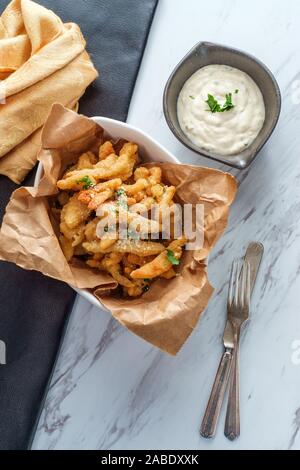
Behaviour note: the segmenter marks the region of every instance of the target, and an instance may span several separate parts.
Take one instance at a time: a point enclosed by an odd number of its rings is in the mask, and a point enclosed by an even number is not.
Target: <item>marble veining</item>
[[[128,332],[107,313],[92,306],[82,298],[77,299],[33,445],[37,449],[300,449],[300,366],[293,362],[293,343],[300,338],[300,254],[299,250],[300,226],[300,161],[298,157],[300,146],[300,107],[293,97],[293,85],[300,77],[300,45],[298,40],[299,0],[289,0],[289,7],[281,0],[242,2],[235,0],[207,2],[203,0],[160,0],[132,101],[128,121],[146,131],[161,142],[183,162],[205,165],[231,172],[239,181],[239,195],[232,208],[228,229],[211,254],[208,271],[215,293],[196,330],[176,358],[169,357]],[[164,85],[171,71],[186,52],[199,40],[210,40],[246,50],[264,61],[275,74],[282,90],[283,102],[282,114],[276,131],[251,167],[241,172],[197,156],[177,142],[165,123],[162,111],[162,97]],[[260,240],[265,246],[265,255],[254,293],[250,322],[242,337],[241,354],[241,394],[242,428],[241,438],[235,443],[228,442],[223,434],[224,409],[216,438],[208,442],[200,438],[198,431],[222,350],[221,339],[225,322],[225,309],[229,270],[232,258],[242,255],[251,240]]]

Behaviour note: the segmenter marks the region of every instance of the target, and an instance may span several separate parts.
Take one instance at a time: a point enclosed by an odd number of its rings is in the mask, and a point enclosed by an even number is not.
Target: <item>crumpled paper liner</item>
[[[51,277],[64,281],[75,287],[92,289],[94,294],[116,319],[131,331],[166,352],[175,355],[182,346],[195,327],[211,296],[213,291],[206,274],[206,258],[226,227],[229,208],[235,197],[237,186],[235,180],[231,175],[212,169],[193,166],[167,163],[159,164],[163,172],[163,180],[167,183],[177,186],[176,200],[181,203],[204,204],[205,216],[204,248],[195,252],[186,251],[180,264],[178,277],[171,280],[158,280],[153,283],[149,292],[137,299],[122,299],[107,295],[108,291],[113,290],[117,285],[109,275],[89,268],[83,263],[79,261],[71,265],[67,263],[61,249],[56,235],[57,227],[53,226],[49,213],[48,197],[57,193],[56,183],[67,165],[77,156],[89,149],[97,148],[104,139],[104,130],[92,120],[74,113],[57,104],[53,108],[42,132],[42,150],[39,157],[44,169],[44,174],[37,188],[20,188],[14,192],[7,207],[0,234],[0,259],[12,262],[26,269],[33,269]]]
[[[0,17],[0,78],[1,82],[0,97],[6,100],[0,104],[0,174],[6,175],[16,183],[21,183],[36,161],[41,142],[41,129],[54,103],[58,102],[71,109],[76,109],[76,104],[85,91],[87,87],[98,75],[85,49],[86,44],[79,27],[73,23],[63,23],[58,16],[44,7],[30,0],[12,0]]]

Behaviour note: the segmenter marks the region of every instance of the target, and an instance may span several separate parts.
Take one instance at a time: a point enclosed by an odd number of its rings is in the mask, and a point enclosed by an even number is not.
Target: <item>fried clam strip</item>
[[[146,180],[148,179],[140,178],[132,185],[124,184],[123,183],[122,187],[126,193],[126,194],[130,196],[134,196],[141,191],[142,191],[147,188],[148,188],[149,184],[150,183]]]
[[[158,202],[156,197],[145,197],[138,202],[135,203],[130,206],[130,214],[135,213],[142,217],[151,210],[153,211],[147,220],[148,220],[148,233],[152,233],[152,234],[161,232],[165,229],[163,222],[165,218],[165,224],[172,215],[174,211],[174,206],[171,194],[173,193],[173,187],[172,190],[166,195],[166,199],[169,199],[170,203],[162,202]],[[147,233],[146,231],[147,223],[142,224],[143,229],[143,233]],[[134,221],[134,218],[131,214],[130,221]]]
[[[131,272],[135,270],[137,266],[141,266],[155,258],[154,256],[143,258],[137,255],[131,254],[124,254],[122,261],[124,272],[127,277],[130,277]],[[135,297],[139,296],[148,291],[150,287],[149,280],[143,279],[138,279],[136,280],[132,280],[134,287],[127,288],[123,288],[124,293],[131,297]]]
[[[148,184],[146,180],[140,179],[133,185],[122,185],[119,191],[123,191],[125,194],[120,194],[116,205],[118,222],[123,225],[127,223],[128,231],[142,236],[152,233],[159,233],[159,223],[148,218],[148,207],[141,205],[137,208],[136,199],[127,197],[127,193],[136,196],[136,191]],[[145,212],[147,217],[140,214]]]
[[[140,236],[159,233],[160,229],[160,224],[156,221],[145,217],[136,212],[130,212],[124,213],[124,218],[127,217],[128,229],[129,232],[134,234]],[[122,220],[123,211],[122,208],[119,212],[119,220]]]
[[[72,258],[74,254],[74,248],[72,245],[72,241],[68,239],[63,235],[60,235],[59,240],[61,248],[67,261],[69,262]]]
[[[68,228],[72,229],[79,226],[83,222],[87,220],[91,212],[89,208],[79,200],[79,193],[75,193],[70,199],[68,203],[63,206],[61,213],[61,222],[64,222]]]
[[[148,212],[155,203],[156,203],[153,197],[145,197],[139,202],[135,204],[130,207],[130,212],[134,212],[142,214],[145,212]]]
[[[126,277],[131,271],[126,268],[125,267],[123,276],[121,269],[121,263],[124,259],[122,260],[119,254],[113,253],[109,255],[105,255],[104,260],[103,258],[97,259],[94,258],[89,260],[86,262],[88,266],[109,272],[112,276],[123,288],[123,293],[131,297],[136,297],[141,295],[149,289],[149,282],[142,280],[131,280]],[[118,261],[121,259],[121,262]]]
[[[172,186],[164,188],[164,192],[160,199],[160,201],[157,205],[156,213],[155,214],[155,219],[159,220],[160,231],[168,230],[171,221],[175,210],[175,206],[173,200],[176,190],[175,186]]]
[[[89,169],[93,168],[93,166],[97,163],[97,159],[93,152],[89,151],[80,156],[77,163],[76,170]]]
[[[149,262],[149,258],[142,257],[138,255],[128,253],[124,260],[123,261],[125,266],[129,266],[132,267],[137,266],[141,266]],[[133,268],[132,271],[134,270]]]
[[[143,196],[144,199],[139,203],[133,203],[128,210],[120,205],[118,212],[119,216],[119,220],[124,222],[127,221],[128,227],[130,232],[135,233],[140,236],[142,236],[150,234],[159,233],[160,229],[160,223],[148,217],[148,212],[151,208],[154,202],[155,202],[153,198]],[[126,194],[131,194],[136,196],[136,190],[139,193],[142,187],[147,187],[148,185],[147,181],[143,179],[138,179],[134,185],[122,185],[122,189],[125,190]],[[129,199],[127,197],[127,206],[129,205],[128,202]]]
[[[149,169],[145,167],[141,166],[137,168],[136,169],[134,173],[134,180],[136,181],[141,178],[148,179],[150,185],[154,185],[160,183],[161,181],[162,176],[162,172],[160,167],[153,167]]]
[[[157,202],[161,202],[160,201],[164,193],[164,187],[162,184],[158,183],[150,187],[150,193],[149,195],[153,197]]]
[[[115,191],[119,188],[123,181],[119,178],[116,178],[103,183],[98,184],[91,189],[85,190],[80,192],[78,199],[85,204],[89,206],[87,207],[92,210],[96,210],[99,206],[109,199],[113,197]]]
[[[91,267],[101,269],[101,267],[100,263],[102,259],[103,259],[105,255],[103,254],[97,253],[99,254],[96,254],[91,258],[86,261],[87,264]]]
[[[135,169],[134,174],[134,181],[138,181],[137,180],[142,178],[143,179],[147,179],[150,173],[149,174],[149,169],[148,169],[144,167],[139,167]]]
[[[144,280],[133,280],[134,286],[128,288],[124,287],[124,293],[131,297],[137,297],[142,295],[143,293],[148,291],[150,286],[148,282]]]
[[[100,242],[100,247],[103,252],[108,252],[111,246],[112,247],[116,242],[117,240],[118,239],[111,236],[107,235],[103,237]]]
[[[174,196],[176,192],[176,188],[173,186],[166,186],[161,183],[162,173],[161,168],[155,167],[148,169],[144,167],[140,167],[135,170],[134,174],[134,178],[136,182],[144,180],[148,181],[148,185],[145,189],[146,189],[146,193],[142,199],[137,199],[139,203],[147,206],[147,210],[151,210],[151,205],[158,204],[161,214],[167,206],[172,205]],[[137,204],[131,209],[139,211],[140,206]]]
[[[142,200],[146,195],[146,190],[149,186],[149,182],[145,179],[144,178],[140,178],[133,184],[124,184],[120,189],[124,190],[127,197],[127,205],[130,206]]]
[[[66,222],[61,222],[60,225],[60,230],[61,232],[65,237],[67,239],[71,242],[72,246],[75,247],[84,241],[84,231],[85,227],[83,223],[76,227],[72,229],[69,228],[65,223]]]
[[[144,257],[152,256],[162,252],[165,248],[163,244],[157,242],[137,240],[118,240],[112,247],[113,251],[117,251],[121,253],[125,253],[137,255],[143,258]]]
[[[67,178],[69,174],[73,171],[77,171],[85,169],[91,169],[97,163],[97,159],[93,152],[89,151],[80,156],[78,160],[77,164],[73,165],[69,168],[67,170],[63,176],[62,180],[63,179]],[[77,181],[76,184],[73,185],[72,190],[77,191],[81,190],[84,187],[85,183],[85,179],[81,182]],[[92,178],[90,178],[90,183],[91,185],[96,184],[96,180]]]
[[[146,197],[139,202],[135,204],[130,207],[130,214],[134,213],[139,214],[139,217],[143,217],[144,212],[149,212],[152,208],[154,209],[153,214],[154,219],[149,218],[147,223],[141,225],[144,230],[139,230],[143,233],[152,233],[152,234],[162,232],[165,228],[164,223],[168,224],[169,218],[172,223],[172,219],[175,209],[174,210],[173,199],[176,190],[175,187],[170,187],[166,189],[161,202],[157,202],[153,197]],[[131,215],[128,222],[134,221],[134,217]],[[148,226],[148,232],[146,230]]]
[[[100,216],[102,218],[107,216],[110,214],[116,214],[117,212],[117,201],[109,201],[100,205],[97,209],[97,210],[96,214]]]
[[[134,282],[128,279],[128,278],[121,274],[121,266],[120,264],[122,260],[123,255],[119,253],[112,253],[107,255],[101,260],[99,264],[99,268],[106,271],[111,274],[112,277],[122,286],[128,288],[134,287]]]
[[[149,174],[148,179],[151,186],[153,186],[159,183],[161,183],[162,175],[162,171],[160,167],[154,167],[149,169]]]
[[[97,182],[101,180],[108,180],[114,178],[121,178],[123,182],[132,175],[134,166],[137,160],[137,145],[132,143],[125,143],[121,150],[119,157],[115,155],[109,155],[108,157],[94,165],[92,169],[82,170],[77,170],[69,172],[66,178],[58,181],[57,184],[58,188],[62,190],[69,190],[77,187],[79,181],[84,178],[88,178]]]
[[[101,239],[94,240],[89,243],[93,243],[92,247],[96,247],[95,241],[97,244],[97,248],[96,248],[98,253],[108,253],[114,251],[110,249],[116,242],[118,238],[117,239],[117,235],[114,231],[113,233],[105,233],[102,237]]]
[[[112,154],[115,154],[114,148],[111,141],[106,141],[100,146],[99,153],[99,160],[103,160],[105,159]]]
[[[61,211],[60,230],[62,234],[60,237],[60,244],[65,256],[68,261],[73,257],[74,252],[74,248],[82,243],[84,239],[85,222],[88,218],[90,214],[90,210],[83,204],[78,200],[78,194],[74,194],[69,200],[63,207]]]
[[[68,173],[72,171],[84,169],[89,168],[93,168],[93,166],[97,163],[97,159],[93,152],[89,151],[88,151],[84,153],[78,158],[78,159],[77,163],[72,165],[68,167],[63,176],[63,178],[67,177]]]
[[[94,219],[87,223],[84,231],[86,240],[90,242],[91,241],[95,240],[97,238],[96,235],[96,231],[97,225],[100,219],[98,218],[94,218]]]
[[[147,185],[145,184],[143,188],[141,187],[138,192],[136,192],[135,196],[136,202],[140,202],[147,196],[156,198],[158,196],[163,193],[163,185],[160,184],[162,175],[161,169],[158,167],[154,167],[150,169],[144,167],[140,167],[135,170],[134,175],[134,179],[136,183],[142,180],[146,181]],[[155,202],[160,202],[157,198]]]
[[[168,206],[172,203],[176,190],[177,189],[173,186],[168,186],[170,187],[165,187],[164,191],[160,199],[159,204],[161,207]]]
[[[60,227],[61,234],[59,238],[60,244],[63,252],[67,260],[70,261],[74,255],[76,256],[84,254],[87,254],[82,245],[81,245],[84,240],[85,236],[85,227],[84,223],[80,224],[79,226],[72,229],[68,228],[64,222],[61,222]]]
[[[160,254],[152,261],[146,264],[140,268],[132,272],[130,275],[133,279],[152,279],[162,275],[164,273],[168,272],[172,268],[172,264],[168,258],[168,251],[172,251],[174,257],[178,260],[180,260],[182,253],[182,247],[185,245],[186,241],[185,237],[180,238],[182,239],[175,240]]]
[[[147,198],[147,202],[140,204],[135,204],[130,207],[129,211],[125,208],[119,205],[117,201],[107,202],[98,206],[96,214],[102,217],[100,218],[112,216],[115,223],[119,222],[128,226],[128,231],[141,237],[145,235],[159,233],[160,229],[160,224],[156,221],[139,214],[147,212],[150,209],[153,202],[153,198]],[[99,231],[98,238],[102,237]]]
[[[115,166],[117,164],[118,156],[114,155],[111,155],[104,160],[98,163],[91,168],[79,170],[73,170],[68,172],[65,177],[57,182],[57,187],[62,190],[78,190],[78,185],[82,190],[83,184],[79,185],[80,180],[87,178],[91,181],[96,183],[101,179],[105,180],[113,177]]]
[[[115,252],[123,254],[128,253],[137,255],[141,257],[146,257],[156,255],[164,251],[165,249],[164,245],[160,243],[148,241],[134,240],[118,240],[110,247],[106,250],[104,252],[108,253]],[[103,253],[103,250],[101,246],[101,240],[94,240],[90,242],[85,242],[81,245],[90,253]]]
[[[117,240],[116,234],[113,230],[111,234],[110,232],[104,234],[100,241],[97,237],[97,226],[100,220],[100,218],[96,218],[86,224],[84,231],[85,236],[86,240],[85,242],[90,242],[97,241],[99,244],[100,253],[103,252],[107,251],[109,247],[111,247]]]

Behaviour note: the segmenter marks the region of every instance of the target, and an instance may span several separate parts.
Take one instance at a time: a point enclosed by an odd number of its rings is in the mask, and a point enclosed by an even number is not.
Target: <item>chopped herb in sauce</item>
[[[234,108],[234,104],[232,102],[232,93],[228,93],[227,95],[226,93],[226,100],[224,104],[222,105],[217,101],[213,95],[209,94],[208,93],[208,98],[206,101],[209,107],[209,111],[213,113],[220,112],[225,112],[230,110]]]
[[[222,108],[221,107],[221,112],[229,111],[230,109],[234,108],[234,106],[232,102],[232,93],[228,93],[230,94],[226,94],[226,100]]]
[[[213,113],[220,112],[221,108],[220,104],[218,102],[213,95],[209,94],[208,95],[208,99],[206,101],[209,107],[211,112]]]

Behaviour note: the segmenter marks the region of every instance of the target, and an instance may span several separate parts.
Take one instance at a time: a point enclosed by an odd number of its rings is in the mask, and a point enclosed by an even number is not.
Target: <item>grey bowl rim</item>
[[[250,166],[272,135],[276,128],[280,117],[282,105],[282,97],[280,88],[274,75],[271,71],[262,61],[251,54],[240,49],[209,41],[198,41],[185,55],[174,68],[169,77],[164,88],[163,99],[163,112],[168,126],[175,137],[187,148],[199,155],[206,158],[226,164],[228,166],[239,169],[244,169]],[[271,129],[263,140],[258,145],[252,158],[242,164],[235,164],[229,162],[226,156],[219,155],[204,151],[197,150],[197,146],[192,143],[185,142],[178,133],[175,125],[174,125],[169,113],[169,108],[167,104],[167,97],[170,86],[175,76],[178,71],[195,50],[201,46],[210,47],[214,47],[228,51],[237,55],[242,55],[255,62],[258,66],[262,68],[269,77],[275,90],[276,100],[276,112]],[[240,155],[244,154],[242,151]]]

